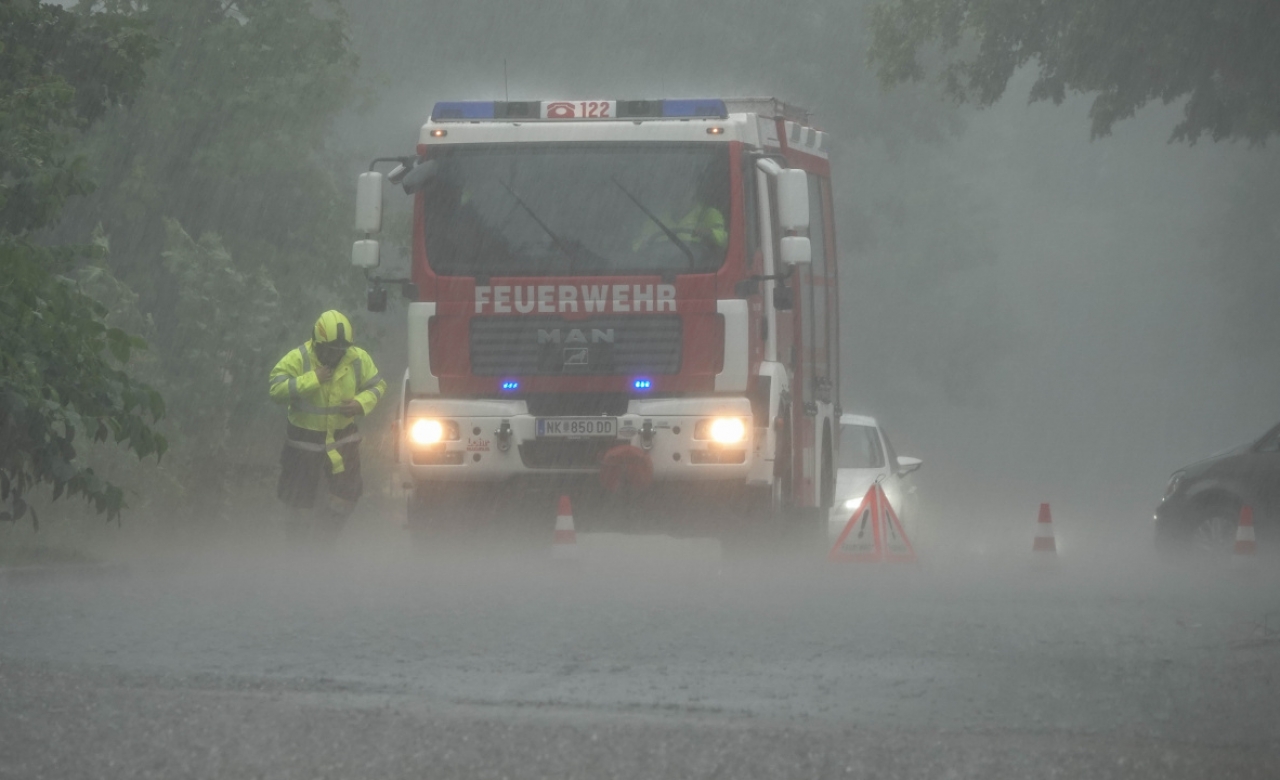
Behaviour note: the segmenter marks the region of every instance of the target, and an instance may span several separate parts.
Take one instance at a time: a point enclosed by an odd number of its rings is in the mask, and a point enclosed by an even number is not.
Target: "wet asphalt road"
[[[286,555],[278,547],[142,560],[97,577],[10,577],[0,581],[0,778],[157,777],[466,777],[773,778],[1280,777],[1280,581],[1263,567],[1190,569],[1121,550],[1102,560],[1064,555],[1054,566],[1020,555],[968,555],[938,546],[916,566],[841,567],[767,558],[725,563],[715,542],[583,535],[581,566],[558,567],[544,554],[424,561],[396,537],[319,557]]]

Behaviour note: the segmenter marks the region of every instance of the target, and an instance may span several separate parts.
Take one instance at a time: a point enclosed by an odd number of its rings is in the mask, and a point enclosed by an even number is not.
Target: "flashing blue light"
[[[663,117],[704,117],[727,118],[728,114],[724,101],[720,99],[667,99],[663,101]]]
[[[511,380],[502,382],[501,387],[502,391],[513,391],[519,389],[519,381],[509,381]]]
[[[633,385],[634,389],[644,391],[652,388],[652,380],[642,378],[634,380]]]
[[[455,102],[438,102],[434,105],[431,117],[432,121],[495,119],[495,104],[491,101],[457,101]]]

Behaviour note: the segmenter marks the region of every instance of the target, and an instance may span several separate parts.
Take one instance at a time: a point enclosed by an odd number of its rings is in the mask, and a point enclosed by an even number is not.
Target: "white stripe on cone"
[[[553,558],[560,560],[573,560],[578,558],[578,548],[576,542],[576,536],[570,503],[567,496],[561,496],[559,506],[554,533],[553,550]]]
[[[1247,505],[1242,507],[1236,537],[1233,553],[1238,556],[1253,556],[1256,551],[1256,540],[1253,521],[1252,508]]]

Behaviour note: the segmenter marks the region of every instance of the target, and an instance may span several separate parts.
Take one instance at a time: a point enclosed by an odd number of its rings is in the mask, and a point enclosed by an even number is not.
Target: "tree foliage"
[[[323,157],[330,123],[350,98],[355,59],[348,48],[345,16],[336,1],[299,0],[152,0],[116,3],[120,10],[149,25],[161,40],[161,50],[133,107],[110,114],[87,139],[100,189],[78,207],[68,227],[86,236],[101,223],[113,246],[111,266],[142,295],[144,307],[155,311],[165,331],[175,282],[159,261],[169,239],[168,220],[175,220],[193,236],[217,232],[237,262],[263,267],[277,280],[286,275],[310,276],[317,257],[340,257],[347,219],[334,220],[340,203],[331,163]]]
[[[987,105],[1001,98],[1014,71],[1031,63],[1039,70],[1029,98],[1061,103],[1069,91],[1095,95],[1090,113],[1094,137],[1108,135],[1114,124],[1155,99],[1167,103],[1185,99],[1183,119],[1173,128],[1172,139],[1192,143],[1206,135],[1214,140],[1243,139],[1258,144],[1280,130],[1280,3],[1272,0],[883,0],[872,11],[873,42],[870,54],[885,84],[923,79],[928,69],[921,61],[934,55],[941,56],[940,75],[947,92],[956,99]]]
[[[110,307],[113,323],[141,329],[153,346],[145,375],[169,401],[165,429],[173,443],[168,472],[175,489],[162,498],[183,506],[182,515],[203,522],[223,515],[248,465],[260,477],[267,438],[279,436],[278,427],[261,425],[268,415],[280,419],[264,392],[264,376],[282,351],[301,342],[318,312],[353,300],[362,287],[347,261],[350,184],[334,179],[345,163],[325,151],[332,120],[351,99],[356,60],[348,45],[345,14],[336,0],[112,0],[104,6],[147,26],[158,38],[158,52],[132,105],[109,111],[82,140],[98,189],[77,202],[58,230],[64,241],[85,241],[99,234],[110,250],[92,270],[92,291]]]
[[[48,247],[37,242],[33,234],[55,222],[69,197],[90,192],[84,159],[73,152],[74,134],[112,106],[126,102],[140,81],[142,63],[152,52],[152,41],[135,21],[104,14],[82,19],[63,9],[23,0],[0,4],[0,331],[6,335],[0,342],[0,498],[11,505],[0,512],[0,521],[15,521],[30,511],[24,496],[38,484],[51,484],[54,498],[67,494],[83,496],[102,514],[114,519],[124,506],[123,491],[77,461],[77,436],[100,442],[110,439],[141,457],[164,453],[167,442],[150,426],[164,415],[164,404],[156,390],[132,378],[126,368],[133,351],[146,346],[144,341],[103,323],[106,309],[79,290],[70,274],[76,260],[90,249]]]
[[[154,42],[139,22],[104,13],[82,18],[62,8],[29,0],[12,0],[0,6],[0,230],[9,235],[21,235],[53,223],[68,198],[91,190],[84,174],[84,160],[72,151],[74,132],[97,119],[110,107],[128,102],[142,80],[142,63],[154,52]]]
[[[194,240],[176,220],[168,220],[168,241],[163,256],[164,267],[176,278],[176,298],[182,314],[166,341],[170,346],[162,351],[158,382],[172,402],[171,414],[181,440],[178,449],[187,479],[186,495],[211,512],[220,511],[236,490],[236,476],[244,473],[244,452],[238,447],[259,417],[257,412],[266,405],[263,379],[279,356],[275,353],[288,328],[279,318],[281,298],[265,266],[239,267],[218,236],[210,232]]]
[[[51,484],[55,501],[65,493],[84,497],[109,518],[115,518],[125,506],[122,489],[95,476],[94,469],[77,464],[77,435],[96,441],[112,440],[141,457],[164,454],[167,441],[150,426],[164,415],[164,405],[157,391],[133,379],[125,369],[133,350],[145,348],[145,341],[102,323],[106,308],[78,290],[72,278],[49,270],[70,254],[7,238],[0,241],[0,266],[5,274],[0,286],[0,332],[7,334],[0,348],[0,499],[13,499],[13,509],[0,512],[0,520],[19,520],[28,510],[23,494],[40,483]]]

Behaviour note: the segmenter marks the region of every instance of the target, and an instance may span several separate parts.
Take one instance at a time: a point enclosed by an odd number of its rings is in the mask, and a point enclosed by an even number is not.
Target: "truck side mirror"
[[[366,305],[368,311],[375,313],[382,313],[387,310],[388,300],[388,295],[385,288],[375,286],[368,289]]]
[[[777,190],[779,224],[783,231],[807,231],[810,224],[809,188],[807,175],[804,171],[796,169],[787,169],[779,172],[777,176]]]
[[[434,160],[428,160],[417,164],[406,172],[401,174],[401,178],[398,181],[406,194],[414,194],[423,188],[431,178],[435,176],[438,170],[438,163]]]
[[[382,224],[382,174],[374,171],[369,171],[359,175],[357,183],[355,228],[359,233],[370,234],[380,232]]]
[[[793,288],[780,284],[774,287],[773,294],[773,305],[775,310],[780,311],[789,311],[793,309],[794,303]]]
[[[368,239],[355,241],[352,249],[351,262],[354,267],[368,270],[379,267],[380,261],[380,248],[378,240]]]
[[[811,263],[812,259],[811,243],[809,237],[799,236],[785,236],[780,241],[781,262],[786,266],[792,266]]]

